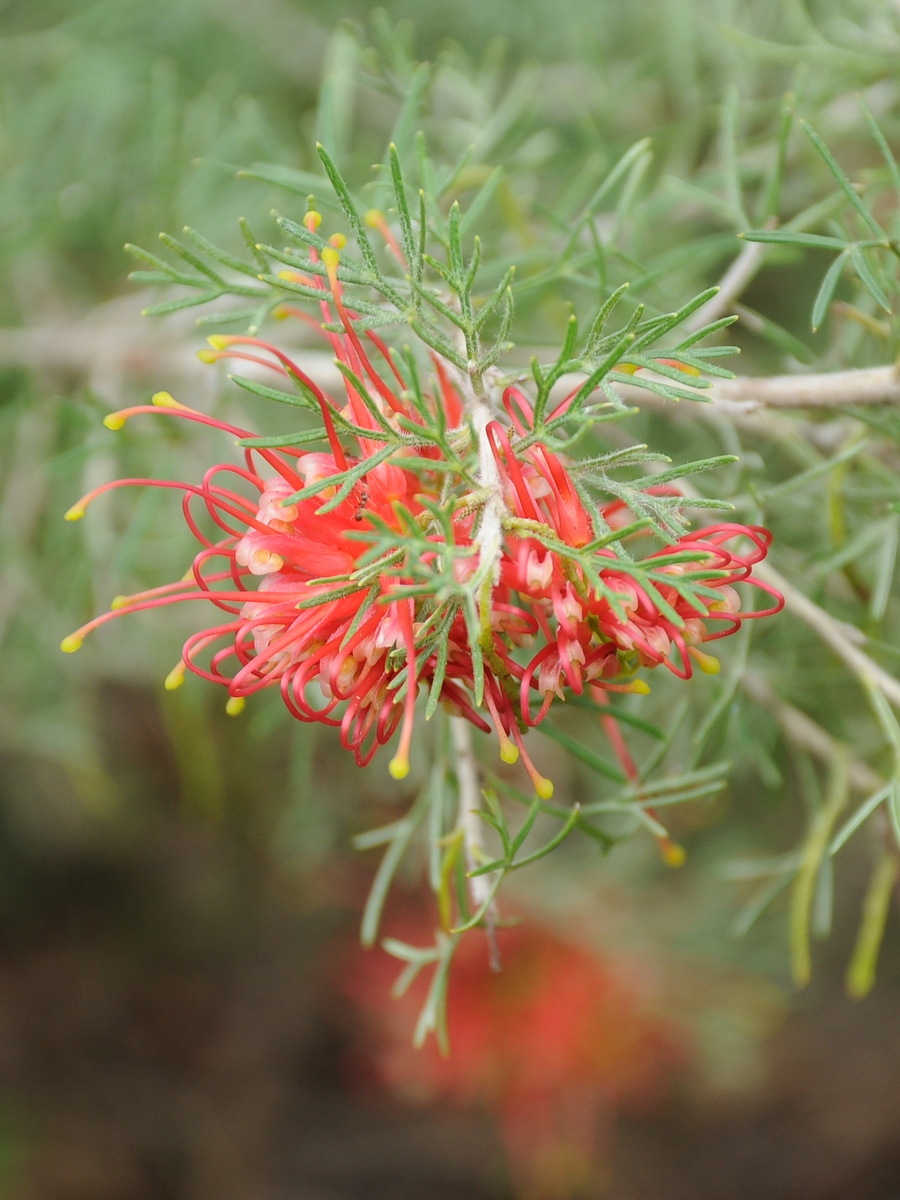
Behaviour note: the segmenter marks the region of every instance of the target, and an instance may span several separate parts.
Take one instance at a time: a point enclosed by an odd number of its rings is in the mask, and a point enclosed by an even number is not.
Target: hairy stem
[[[482,865],[487,857],[483,843],[483,822],[479,815],[481,804],[481,793],[478,769],[472,741],[472,725],[463,717],[450,717],[450,724],[455,760],[455,769],[459,791],[459,809],[458,822],[463,834],[464,855],[467,871],[471,871]],[[492,875],[485,874],[471,877],[468,881],[470,899],[474,910],[480,909],[490,895],[492,887]],[[499,969],[499,959],[494,931],[494,913],[492,905],[485,916],[491,952],[492,969]]]
[[[482,865],[486,858],[482,840],[483,826],[478,813],[481,807],[480,786],[477,764],[472,743],[472,727],[464,717],[450,717],[450,724],[455,756],[455,770],[459,787],[459,827],[463,830],[466,867],[470,871]],[[490,878],[486,875],[479,875],[469,879],[469,889],[472,902],[476,909],[484,903],[490,891]]]
[[[485,398],[479,398],[473,407],[472,420],[478,443],[479,459],[479,483],[490,492],[484,505],[477,535],[479,554],[479,580],[495,583],[503,548],[503,520],[506,515],[499,472],[486,432],[486,428],[493,415]]]

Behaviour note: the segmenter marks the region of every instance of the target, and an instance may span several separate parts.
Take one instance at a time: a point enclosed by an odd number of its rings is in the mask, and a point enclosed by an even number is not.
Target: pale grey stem
[[[900,404],[900,373],[894,363],[886,366],[820,374],[771,376],[758,378],[744,377],[717,382],[711,390],[714,399],[753,403],[769,408],[802,409],[838,408],[857,405],[884,406]]]
[[[455,756],[455,768],[459,789],[459,827],[463,830],[466,862],[467,869],[471,870],[483,865],[484,858],[481,821],[477,814],[481,806],[478,770],[472,743],[471,726],[464,717],[450,717],[451,733]],[[469,882],[473,900],[479,905],[483,903],[489,889],[485,876],[476,876]]]
[[[773,567],[765,561],[754,566],[754,575],[777,588],[784,596],[786,610],[799,617],[833,650],[860,680],[872,682],[891,703],[900,708],[900,681],[884,670],[858,647],[858,643],[864,636],[860,631],[834,618],[790,583]]]
[[[719,422],[724,417],[731,421],[738,429],[774,440],[789,440],[797,435],[796,422],[764,410],[761,405],[751,401],[736,401],[720,398],[714,388],[698,392],[699,404],[688,400],[669,400],[649,390],[630,385],[614,384],[614,389],[626,405],[654,411],[676,420]]]
[[[900,371],[893,365],[819,374],[800,374],[754,377],[738,377],[732,380],[718,380],[709,388],[696,390],[696,397],[703,405],[704,410],[733,417],[752,414],[757,409],[819,410],[837,409],[849,406],[887,406],[900,404]],[[674,410],[681,407],[686,401],[667,401],[642,388],[627,384],[615,384],[617,392],[627,404]],[[692,407],[691,411],[698,414],[701,409]]]
[[[716,398],[713,389],[696,392],[700,403],[695,403],[690,400],[669,400],[647,389],[619,383],[612,385],[620,398],[630,406],[657,412],[675,421],[707,421],[717,425],[726,417],[738,429],[770,440],[790,441],[800,436],[817,444],[834,423],[799,424],[798,420],[767,411],[753,401],[733,401]],[[585,380],[586,376],[574,373],[563,377],[551,392],[551,403],[560,400]]]
[[[746,242],[737,256],[720,281],[718,293],[686,320],[682,328],[689,332],[694,332],[730,313],[735,302],[759,270],[767,247],[765,243]]]
[[[499,471],[486,434],[486,427],[493,415],[487,403],[480,399],[473,407],[472,418],[479,449],[479,484],[491,492],[484,506],[477,533],[477,543],[479,550],[479,576],[493,585],[496,581],[503,549],[503,519],[506,514]]]
[[[781,727],[790,742],[826,764],[833,763],[840,753],[839,743],[824,729],[799,709],[781,698],[762,675],[752,670],[746,670],[741,677],[740,686],[754,702],[769,711]],[[856,790],[867,794],[877,792],[884,784],[882,778],[866,764],[857,760],[851,760],[849,764],[849,783]]]
[[[460,789],[460,815],[457,828],[462,829],[463,847],[467,871],[473,871],[487,861],[484,840],[484,823],[478,814],[481,807],[481,788],[472,740],[472,728],[464,716],[450,716],[450,731],[456,757],[455,767],[457,784]],[[491,893],[492,875],[476,875],[469,879],[469,894],[474,910],[479,910]],[[493,934],[493,905],[486,915],[487,932],[491,945],[491,962],[497,962],[497,949]]]

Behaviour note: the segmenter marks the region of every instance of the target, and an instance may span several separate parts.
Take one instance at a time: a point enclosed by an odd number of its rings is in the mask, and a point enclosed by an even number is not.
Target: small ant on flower
[[[359,522],[365,519],[365,511],[369,501],[369,494],[366,489],[362,489],[360,493],[360,503],[358,508],[354,514],[354,520]]]

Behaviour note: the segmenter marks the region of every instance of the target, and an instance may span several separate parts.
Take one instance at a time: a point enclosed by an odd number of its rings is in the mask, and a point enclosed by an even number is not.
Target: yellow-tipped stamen
[[[552,797],[554,793],[554,786],[551,780],[537,774],[533,779],[536,793],[539,798],[544,801],[549,801]]]
[[[314,210],[309,210],[304,217],[304,223],[309,230],[314,232],[318,228],[322,221],[322,215],[318,212]]]
[[[195,578],[194,574],[193,567],[189,567],[186,571],[181,578],[180,582],[185,583],[194,582]]]
[[[526,750],[521,732],[514,723],[511,732],[521,756],[523,764],[533,783],[537,796],[542,800],[549,800],[554,792],[554,786],[552,782],[538,772]]]
[[[140,405],[131,407],[108,414],[103,418],[103,423],[108,429],[116,431],[121,429],[129,418],[136,411],[141,411],[144,406]],[[154,394],[151,398],[152,406],[168,409],[175,409],[185,411],[193,411],[173,398],[169,392],[161,391]],[[199,351],[198,357],[212,353],[209,351]],[[215,361],[216,356],[205,361]]]
[[[220,351],[226,349],[231,343],[233,339],[227,335],[220,335],[210,335],[207,339],[208,344],[215,349]]]
[[[188,579],[184,579],[177,583],[172,583],[130,594],[121,594],[114,597],[110,604],[110,611],[116,611],[146,601],[160,598],[167,594],[182,591],[182,584],[188,582],[195,583],[192,576]]]
[[[61,650],[65,653],[73,653],[80,649],[83,643],[82,637],[78,633],[73,633],[64,638],[60,644]]]
[[[651,690],[650,686],[642,679],[633,679],[626,687],[622,688],[622,692],[627,692],[632,694],[645,695],[650,694]]]
[[[502,761],[508,764],[513,764],[517,762],[519,757],[519,749],[505,731],[500,716],[488,690],[485,695],[485,701],[494,723],[500,745],[500,756]]]
[[[391,760],[389,764],[389,772],[392,778],[399,780],[406,778],[410,770],[410,766],[408,756],[402,752],[398,752]]]
[[[184,662],[180,660],[165,677],[164,684],[165,689],[169,691],[177,689],[184,683],[185,671],[185,666]]]
[[[503,726],[498,712],[491,698],[490,693],[486,691],[485,700],[493,719],[500,745],[500,756],[502,761],[508,764],[513,764],[517,762],[519,757],[519,752],[518,748],[506,732]]]
[[[678,868],[684,865],[687,857],[684,847],[667,839],[659,839],[659,846],[663,859],[668,866],[674,868]]]
[[[232,717],[239,715],[245,707],[246,702],[244,698],[239,696],[233,696],[228,699],[225,708],[226,714]]]
[[[328,239],[331,246],[339,251],[345,247],[347,241],[346,236],[342,233],[339,232],[334,234]]]
[[[334,270],[338,265],[340,261],[340,254],[338,249],[332,246],[326,246],[321,253],[321,259],[327,269]]]
[[[67,510],[64,515],[64,519],[67,521],[74,521],[79,520],[84,517],[86,510],[82,502],[78,502]]]
[[[365,223],[371,228],[379,229],[385,220],[384,214],[379,210],[372,208],[365,215]]]
[[[284,269],[278,272],[277,277],[284,281],[303,285],[307,287],[315,286],[313,278],[308,275],[295,270],[288,269]],[[281,314],[283,316],[298,315],[298,311],[290,306],[280,306],[272,312],[275,315]]]
[[[512,741],[504,736],[500,737],[500,757],[503,762],[511,765],[516,763],[519,757],[519,753],[518,749]]]
[[[187,407],[174,399],[170,393],[166,391],[160,391],[153,395],[151,401],[154,406],[163,408],[186,409]]]
[[[694,659],[702,672],[709,675],[715,675],[719,673],[721,669],[721,664],[718,659],[692,646],[688,648],[690,654]]]
[[[197,352],[197,358],[201,361],[208,364],[214,363],[220,359],[222,355],[210,349],[202,349]]]

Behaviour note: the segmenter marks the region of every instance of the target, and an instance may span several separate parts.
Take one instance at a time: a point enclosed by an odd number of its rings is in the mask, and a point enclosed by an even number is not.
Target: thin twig
[[[688,331],[694,332],[730,313],[736,301],[761,267],[763,258],[768,247],[765,243],[756,243],[746,242],[737,256],[720,281],[718,293],[686,320],[683,327]]]
[[[715,384],[712,390],[715,399],[754,403],[769,408],[802,409],[835,409],[850,406],[887,406],[900,404],[900,373],[894,364],[885,366],[819,374],[760,377],[740,377]]]
[[[868,684],[877,687],[890,702],[900,709],[900,681],[887,672],[858,647],[866,642],[865,634],[857,628],[833,617],[782,576],[767,560],[754,564],[753,576],[771,585],[784,597],[785,610],[799,617],[837,654],[864,685]],[[696,496],[696,492],[688,480],[680,480],[680,489],[686,497]]]
[[[876,663],[858,647],[858,642],[865,637],[859,630],[835,619],[812,601],[766,561],[754,566],[754,575],[775,587],[784,596],[786,610],[799,617],[837,654],[858,678],[870,681],[896,706],[900,709],[900,682]]]
[[[697,389],[697,398],[707,410],[716,410],[727,416],[749,415],[759,408],[798,410],[834,410],[852,406],[883,406],[900,405],[900,372],[892,365],[810,375],[798,374],[756,377],[747,376],[716,381],[710,389]],[[618,394],[630,405],[676,408],[683,402],[662,400],[646,390],[632,385],[616,385]]]
[[[455,757],[455,770],[459,791],[459,827],[462,831],[466,866],[468,873],[483,865],[487,858],[483,844],[483,822],[479,815],[481,804],[481,790],[477,765],[472,742],[472,725],[463,717],[450,717],[450,725]],[[493,877],[489,874],[470,876],[468,883],[473,910],[479,910],[491,894]],[[489,908],[486,919],[493,969],[499,969],[499,959],[494,931],[494,912]]]
[[[781,727],[786,736],[793,744],[826,764],[834,763],[840,752],[840,744],[824,729],[803,712],[780,697],[762,675],[752,670],[746,670],[741,677],[740,686],[755,703],[769,711]],[[863,762],[855,759],[848,763],[849,784],[857,791],[868,794],[876,792],[883,786],[884,782],[879,775]]]
[[[479,454],[479,485],[489,491],[475,539],[479,552],[478,576],[481,582],[489,581],[491,585],[496,585],[503,551],[503,519],[507,515],[499,470],[495,461],[486,429],[493,416],[487,397],[476,397],[470,408]]]
[[[477,765],[472,744],[472,725],[463,717],[450,717],[450,725],[456,760],[454,765],[459,787],[459,827],[463,830],[466,864],[469,872],[482,866],[486,859],[482,839],[483,827],[478,813],[481,807],[481,792]],[[490,878],[486,875],[476,875],[469,880],[469,888],[473,904],[477,908],[482,905],[490,892]]]

